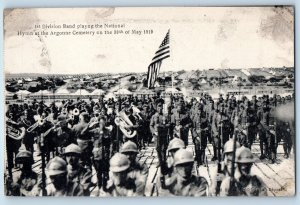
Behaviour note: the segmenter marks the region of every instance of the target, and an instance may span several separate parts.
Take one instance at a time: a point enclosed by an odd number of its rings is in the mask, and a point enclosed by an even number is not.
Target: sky
[[[161,71],[231,68],[272,67],[294,67],[294,12],[292,7],[193,7],[129,8],[119,8],[33,9],[18,9],[4,10],[4,65],[6,73],[35,73],[58,74],[140,72],[145,72],[167,32],[170,28],[170,45],[171,53],[170,58],[163,61]],[[118,24],[125,25],[123,31],[129,30],[131,34],[105,35],[89,35],[41,36],[33,35],[23,36],[18,35],[18,31],[42,31],[42,29],[33,28],[37,25],[50,25],[75,24]],[[152,30],[153,34],[146,34],[142,35],[132,34],[132,30]],[[51,28],[43,31],[71,31],[75,29],[55,29]],[[103,32],[103,28],[96,29]]]

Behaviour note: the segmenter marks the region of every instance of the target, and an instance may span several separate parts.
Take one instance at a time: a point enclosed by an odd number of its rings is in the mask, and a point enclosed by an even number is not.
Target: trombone
[[[49,120],[50,116],[47,117],[43,119],[40,119],[32,125],[29,127],[28,127],[26,131],[29,132],[29,133],[34,131],[37,127],[42,126],[45,122]]]

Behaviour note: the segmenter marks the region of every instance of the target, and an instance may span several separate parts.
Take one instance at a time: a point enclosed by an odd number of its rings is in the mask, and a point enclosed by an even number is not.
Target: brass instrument
[[[31,126],[27,128],[27,132],[32,132],[38,127],[44,125],[44,123],[50,119],[50,116],[47,117],[43,119],[40,119],[32,125]]]
[[[139,115],[140,111],[136,106],[132,105],[132,110],[134,115],[137,116],[138,120],[142,121],[144,119]]]
[[[26,129],[23,127],[22,127],[19,129],[17,129],[11,126],[7,125],[7,135],[11,138],[15,140],[20,140],[24,138]]]
[[[74,120],[76,115],[77,117],[80,113],[80,110],[77,108],[76,108],[72,110],[70,118],[73,120]]]
[[[119,126],[120,129],[124,135],[128,138],[132,138],[136,136],[137,132],[136,130],[132,130],[128,127],[133,126],[133,125],[129,118],[128,117],[125,113],[124,111],[120,111],[116,117],[114,121],[117,126]]]

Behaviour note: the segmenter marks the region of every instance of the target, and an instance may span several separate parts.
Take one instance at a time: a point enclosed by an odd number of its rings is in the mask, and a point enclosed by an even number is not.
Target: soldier
[[[87,166],[91,171],[92,161],[92,151],[93,147],[92,143],[92,136],[90,132],[84,132],[84,131],[89,125],[89,117],[88,113],[84,112],[79,115],[79,123],[75,125],[74,126],[72,129],[73,135],[76,140],[79,147],[81,148],[82,152],[82,160],[83,166]]]
[[[158,166],[161,166],[161,170],[163,174],[166,169],[166,153],[168,142],[168,137],[170,125],[170,119],[169,115],[165,115],[163,112],[163,107],[161,103],[157,103],[157,111],[152,117],[150,123],[150,129],[153,136],[155,140],[155,143],[159,164]]]
[[[109,161],[111,154],[112,147],[111,146],[111,134],[109,129],[105,127],[106,121],[105,123],[105,119],[102,115],[98,123],[96,122],[98,125],[95,129],[89,130],[88,130],[91,125],[91,123],[87,128],[87,133],[88,131],[92,137],[93,135],[93,149],[92,151],[93,155],[92,160],[93,158],[93,164],[97,173],[98,184],[99,190],[100,190],[102,186],[104,190],[105,189],[107,184],[107,182],[109,175]]]
[[[270,115],[268,106],[266,102],[264,102],[262,107],[258,112],[257,116],[259,117],[257,118],[258,124],[257,122],[258,126],[257,125],[259,137],[260,143],[260,147],[261,153],[260,158],[261,160],[266,158],[266,156],[268,153],[268,141],[267,141],[269,133],[269,119]]]
[[[205,157],[205,150],[207,146],[207,141],[209,133],[208,131],[209,127],[209,123],[206,117],[205,113],[201,104],[198,104],[198,108],[194,109],[194,114],[192,118],[193,125],[192,134],[193,140],[195,147],[196,158],[197,166],[198,167],[204,163]]]
[[[141,192],[144,192],[145,184],[148,174],[148,168],[144,163],[144,165],[140,163],[136,160],[136,157],[138,153],[138,149],[136,144],[134,142],[128,141],[124,143],[120,151],[123,154],[127,156],[130,161],[129,176],[136,179],[140,185],[139,188],[142,189]]]
[[[110,160],[110,180],[108,181],[107,188],[105,192],[107,196],[143,196],[143,190],[144,184],[145,182],[142,183],[134,178],[130,178],[129,174],[130,172],[130,161],[126,155],[120,153],[116,153]]]
[[[143,133],[142,131],[143,139],[144,143],[147,144],[148,147],[150,142],[151,142],[152,136],[151,138],[150,125],[151,116],[150,110],[147,104],[145,104],[144,103],[143,108],[140,113],[139,113],[142,118],[143,118],[143,122],[142,127]]]
[[[6,195],[19,196],[34,196],[32,191],[33,191],[38,181],[38,174],[32,170],[33,159],[32,152],[28,151],[25,149],[20,149],[20,150],[16,157],[16,163],[18,164],[22,164],[22,166],[21,171],[19,175],[15,177],[16,181],[17,182],[12,182],[11,178],[8,180],[6,185],[8,189],[9,190],[5,190],[9,193]]]
[[[185,143],[186,147],[188,144],[188,138],[189,128],[191,127],[192,123],[192,122],[187,111],[183,108],[183,106],[182,102],[178,102],[176,111],[171,117],[171,122],[173,130],[174,136],[175,137],[182,139]]]
[[[47,196],[83,196],[83,187],[79,184],[70,180],[68,180],[67,173],[67,163],[63,159],[59,157],[55,157],[48,163],[47,167],[48,173],[51,183],[52,184],[48,184],[46,188]]]
[[[239,171],[240,175],[233,183],[230,183],[230,177],[225,178],[222,183],[221,189],[223,193],[222,192],[222,196],[229,196],[227,195],[234,196],[267,196],[267,189],[265,185],[261,179],[258,176],[250,174],[252,165],[253,165],[254,161],[254,157],[251,151],[247,148],[243,146],[238,149],[237,148],[236,159],[237,167]]]
[[[226,177],[231,177],[232,175],[232,164],[234,148],[234,140],[232,139],[230,139],[225,143],[224,148],[224,153],[223,151],[224,156],[224,160],[220,171],[218,171],[215,173],[217,174],[212,177],[212,182],[210,190],[211,195],[214,196],[218,196],[220,195],[222,182]],[[240,147],[240,145],[237,141],[236,144],[236,149]]]
[[[170,141],[170,142],[167,149],[169,156],[168,154],[166,171],[163,175],[160,171],[159,173],[159,177],[157,177],[157,181],[156,186],[158,190],[158,195],[163,195],[163,194],[165,187],[165,180],[168,178],[172,177],[176,172],[175,173],[174,160],[174,156],[176,152],[180,149],[186,148],[184,143],[181,139],[177,138],[175,138]]]
[[[166,180],[166,189],[170,192],[166,195],[175,196],[191,196],[195,197],[202,196],[207,196],[208,194],[208,184],[204,177],[197,176],[193,175],[192,173],[193,165],[194,161],[193,154],[185,149],[180,149],[175,153],[174,160],[174,164],[176,172],[176,175],[174,175]]]
[[[26,131],[25,134],[24,139],[23,137],[22,143],[25,145],[26,149],[27,150],[33,152],[34,150],[34,140],[36,136],[36,134],[32,132],[28,132]],[[34,121],[33,117],[30,116],[28,110],[24,110],[24,115],[19,118],[18,122],[20,126],[26,128],[24,129],[27,130],[34,122]]]
[[[79,162],[82,152],[79,146],[75,144],[71,144],[66,147],[65,152],[64,154],[66,158],[68,175],[68,180],[75,182],[82,185],[83,189],[83,192],[84,196],[89,196],[90,194],[89,188],[91,187],[91,182],[92,174],[91,170],[84,168]]]

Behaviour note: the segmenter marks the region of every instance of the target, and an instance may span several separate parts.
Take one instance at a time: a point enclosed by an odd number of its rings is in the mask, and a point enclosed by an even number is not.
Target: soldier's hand
[[[217,173],[216,177],[215,178],[216,181],[218,182],[223,180],[224,178],[224,174],[220,173]]]

